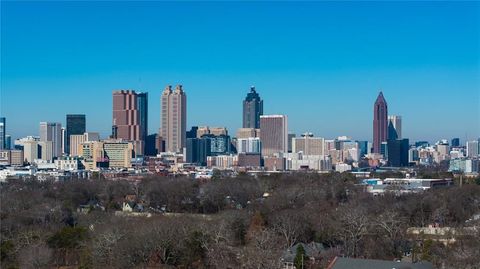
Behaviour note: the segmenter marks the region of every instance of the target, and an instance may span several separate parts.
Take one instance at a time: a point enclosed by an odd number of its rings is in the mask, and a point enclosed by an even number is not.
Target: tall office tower
[[[65,146],[65,153],[70,153],[70,136],[73,135],[81,135],[85,133],[86,129],[86,116],[83,114],[67,114],[66,117],[66,139],[64,144]]]
[[[5,149],[11,149],[12,146],[11,141],[11,135],[5,135]]]
[[[250,93],[248,93],[243,103],[243,123],[242,128],[260,128],[260,116],[263,115],[263,102],[259,95],[256,91],[253,85],[250,89]]]
[[[357,142],[360,156],[362,157],[368,154],[369,153],[368,146],[368,141],[355,141]]]
[[[451,146],[454,147],[459,147],[460,145],[460,139],[458,138],[453,138],[451,141]]]
[[[148,134],[148,93],[144,92],[140,92],[138,93],[137,94],[137,106],[139,113],[140,133],[140,137],[143,142],[143,146],[144,148],[141,152],[145,152],[146,141]]]
[[[113,138],[131,141],[134,145],[135,155],[143,155],[144,142],[142,139],[142,128],[140,118],[140,113],[137,92],[130,90],[120,90],[116,91],[113,91],[113,121],[112,134]]]
[[[182,152],[186,144],[186,124],[187,120],[186,109],[186,95],[181,85],[177,85],[174,91],[172,91],[171,86],[167,86],[163,92],[161,98],[161,122],[160,135],[165,141],[166,150],[172,152]]]
[[[6,129],[6,118],[4,117],[0,117],[0,150],[6,148]]]
[[[388,140],[387,145],[388,159],[389,165],[395,167],[399,167],[408,166],[409,154],[409,139],[397,139],[395,140],[391,139],[393,140]]]
[[[318,137],[314,137],[312,133],[306,133],[301,135],[301,137],[295,138],[293,138],[292,152],[294,153],[303,152],[304,155],[325,155],[324,152],[324,138]]]
[[[48,152],[51,152],[51,157],[53,158],[58,157],[62,155],[62,128],[60,123],[40,122],[40,142],[53,142],[51,143],[43,143],[43,147],[53,147],[50,149],[42,148],[42,152],[45,150]],[[45,155],[42,153],[42,156],[48,156],[43,159],[50,159],[50,154]]]
[[[63,127],[61,129],[61,141],[62,155],[66,153],[66,146],[67,148],[66,142],[67,138],[66,140],[66,129],[67,128]]]
[[[207,157],[212,155],[211,154],[211,140],[207,138],[189,138],[186,142],[186,154],[185,158],[187,163],[193,163],[205,166],[207,162]]]
[[[374,105],[374,109],[373,132],[373,153],[381,153],[381,143],[386,142],[388,138],[387,133],[388,121],[387,117],[388,113],[387,103],[381,91],[378,96]]]
[[[393,115],[389,115],[388,118],[388,139],[402,139],[402,120],[401,116]]]
[[[292,148],[293,140],[296,136],[296,134],[290,133],[288,135],[288,148],[287,152],[291,153],[292,152]]]
[[[288,121],[286,115],[261,115],[260,118],[260,131],[261,129],[260,139],[262,143],[262,156],[271,156],[276,153],[286,153],[288,149]]]
[[[479,142],[478,140],[474,140],[472,141],[467,141],[466,144],[467,157],[471,158],[476,157],[479,155]]]

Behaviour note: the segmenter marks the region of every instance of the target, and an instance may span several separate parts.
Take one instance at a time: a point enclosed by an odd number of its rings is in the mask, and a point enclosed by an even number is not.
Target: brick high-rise
[[[127,140],[133,142],[136,155],[143,155],[143,151],[144,143],[142,131],[143,131],[143,126],[141,126],[141,117],[140,119],[141,112],[139,106],[137,92],[130,90],[119,90],[113,92],[113,121],[112,134],[113,138]]]
[[[384,97],[382,92],[380,92],[375,102],[374,107],[373,133],[373,153],[381,153],[381,146],[382,142],[386,142],[388,138],[388,108],[387,103]]]

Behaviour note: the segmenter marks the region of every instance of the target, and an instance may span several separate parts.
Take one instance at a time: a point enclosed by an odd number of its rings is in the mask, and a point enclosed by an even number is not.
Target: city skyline
[[[2,2],[2,67],[1,82],[1,115],[7,118],[7,132],[13,139],[35,134],[39,121],[64,122],[66,114],[85,114],[88,119],[87,131],[100,132],[103,138],[111,133],[111,92],[115,89],[130,89],[149,94],[148,120],[149,134],[158,132],[160,125],[160,98],[163,87],[172,81],[188,88],[189,99],[187,129],[194,125],[226,126],[232,134],[242,126],[242,100],[253,84],[264,101],[264,114],[284,114],[289,116],[289,131],[297,134],[308,132],[327,138],[347,135],[359,140],[372,140],[371,121],[371,104],[381,89],[392,108],[389,114],[402,116],[402,136],[415,140],[435,141],[444,138],[475,139],[480,131],[478,25],[479,3],[303,3],[294,5],[287,3],[210,3],[185,5],[181,3],[69,3],[27,3]],[[97,15],[116,23],[133,6],[132,24],[121,24],[104,38],[101,33],[113,27],[110,23],[99,23]],[[169,13],[170,23],[157,19],[154,15],[159,9]],[[164,36],[177,44],[167,46],[151,36]],[[443,22],[444,15],[459,14],[453,22]],[[38,105],[39,100],[49,108],[32,113]],[[291,13],[292,22],[281,22],[282,16]],[[176,20],[175,14],[189,15],[184,21]],[[440,125],[430,115],[440,117],[445,123]],[[65,25],[59,28],[53,27],[60,19]],[[407,21],[399,16],[408,9]],[[239,22],[247,13],[252,20]],[[20,110],[19,103],[30,108]],[[179,34],[172,30],[179,26]],[[91,28],[97,22],[99,29]],[[85,103],[92,104],[87,111]],[[217,25],[220,19],[225,25]]]

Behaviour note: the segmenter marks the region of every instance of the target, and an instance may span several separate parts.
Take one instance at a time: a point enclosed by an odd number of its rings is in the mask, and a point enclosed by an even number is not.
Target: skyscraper
[[[243,128],[260,128],[260,116],[263,115],[263,102],[259,95],[256,91],[254,86],[252,86],[243,103]]]
[[[0,117],[0,150],[6,148],[6,118],[4,117]]]
[[[390,166],[395,167],[399,167],[408,166],[409,153],[409,139],[389,139],[387,143],[387,147],[388,161]]]
[[[260,138],[262,145],[262,156],[271,156],[275,153],[280,153],[278,152],[286,153],[288,150],[288,124],[286,115],[261,115],[260,118]]]
[[[137,107],[139,111],[140,134],[140,137],[143,142],[144,147],[146,144],[146,139],[148,135],[148,93],[144,92],[141,92],[137,93]],[[143,152],[145,151],[144,149]]]
[[[389,115],[388,118],[388,139],[402,139],[402,120],[401,116],[393,115]]]
[[[458,138],[453,138],[451,141],[451,146],[454,147],[459,147],[460,145],[460,139]]]
[[[380,92],[378,96],[374,105],[374,109],[373,132],[373,153],[381,153],[381,143],[387,141],[387,133],[388,121],[387,117],[388,113],[388,109],[386,100],[385,100],[382,92]]]
[[[85,133],[86,129],[86,118],[84,114],[67,114],[66,117],[66,131],[65,144],[64,142],[65,148],[65,153],[70,153],[70,136],[73,135],[81,135]]]
[[[477,157],[479,154],[479,141],[477,140],[473,140],[471,141],[467,141],[466,144],[466,149],[467,157],[474,158],[472,157]]]
[[[62,155],[62,130],[61,123],[40,122],[40,142],[44,142],[43,145],[49,148],[42,148],[42,152],[47,151],[49,155],[45,155],[42,153],[42,156],[49,156],[45,159],[51,160],[51,158],[58,157]],[[50,155],[51,151],[51,157]]]
[[[160,135],[165,141],[166,151],[175,152],[182,152],[186,144],[186,124],[187,120],[186,109],[186,95],[182,88],[182,85],[177,85],[173,92],[171,86],[167,86],[163,92],[161,98],[161,122]]]
[[[134,146],[135,155],[143,155],[144,141],[142,138],[142,130],[139,106],[137,92],[130,90],[121,90],[117,91],[113,91],[113,117],[112,134],[113,138],[127,140],[133,142]]]

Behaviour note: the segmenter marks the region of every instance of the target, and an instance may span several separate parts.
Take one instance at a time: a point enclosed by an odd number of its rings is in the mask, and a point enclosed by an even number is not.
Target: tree
[[[296,255],[294,259],[294,264],[296,268],[297,269],[304,269],[305,267],[306,261],[308,261],[308,257],[303,246],[303,244],[298,244],[296,251]]]

